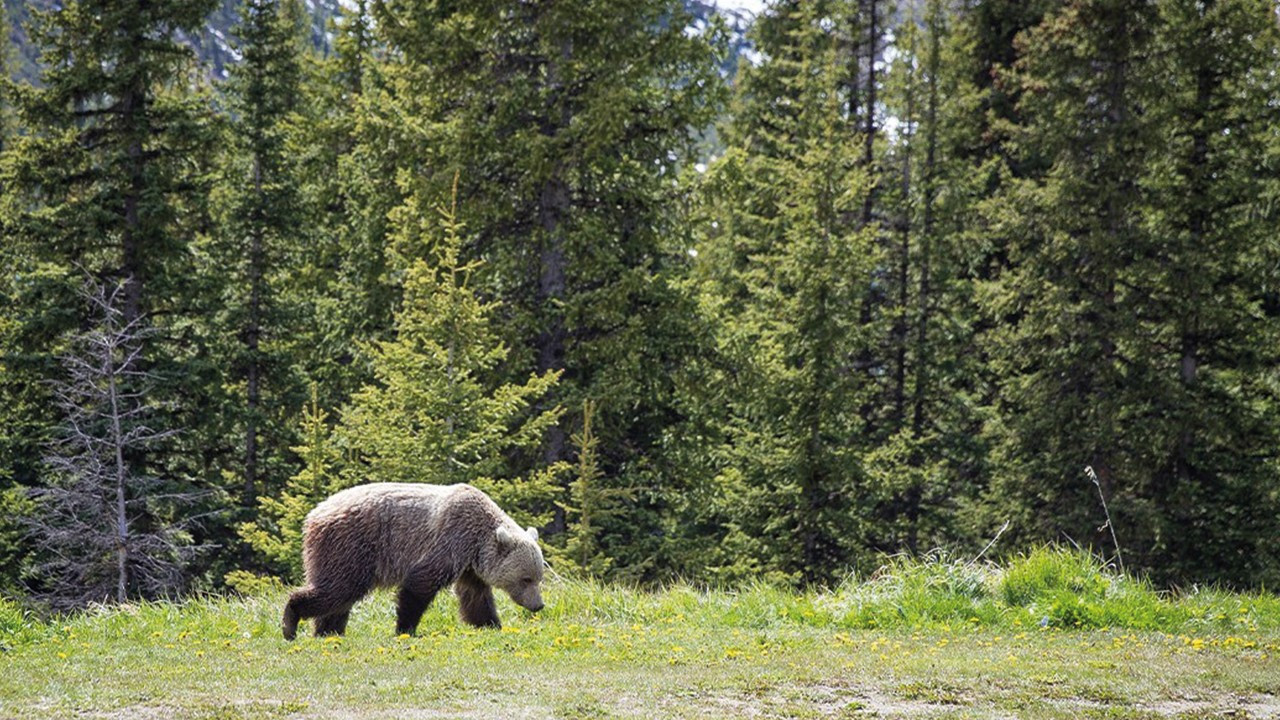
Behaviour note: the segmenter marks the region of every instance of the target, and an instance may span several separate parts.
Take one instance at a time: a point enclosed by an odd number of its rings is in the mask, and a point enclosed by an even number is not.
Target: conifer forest
[[[1008,557],[1045,544],[1082,548],[1160,586],[1280,587],[1280,11],[1274,0],[775,0],[754,12],[670,0],[4,0],[0,35],[0,592],[63,608],[299,580],[302,517],[340,488],[373,481],[475,484],[522,524],[539,527],[551,568],[623,584],[833,586],[900,556]]]

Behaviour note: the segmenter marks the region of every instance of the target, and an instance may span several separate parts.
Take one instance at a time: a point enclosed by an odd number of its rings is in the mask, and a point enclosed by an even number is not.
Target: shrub
[[[1064,591],[1085,600],[1099,600],[1105,597],[1113,582],[1113,578],[1097,560],[1086,553],[1068,551],[1056,548],[1040,548],[1013,561],[1004,571],[1000,581],[1000,594],[1005,603],[1011,606],[1024,607],[1060,596]]]
[[[11,599],[0,597],[0,652],[6,652],[26,643],[36,640],[43,634],[45,626],[30,612],[17,602]]]

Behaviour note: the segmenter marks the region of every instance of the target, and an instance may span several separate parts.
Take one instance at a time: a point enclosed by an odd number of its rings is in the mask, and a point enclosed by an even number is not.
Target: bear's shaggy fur
[[[374,483],[343,490],[322,502],[308,514],[304,524],[303,556],[306,585],[291,594],[284,610],[282,628],[285,639],[294,639],[300,619],[315,618],[315,635],[343,634],[351,607],[375,587],[399,587],[397,634],[413,633],[423,613],[438,592],[453,583],[463,621],[477,627],[500,627],[491,587],[505,590],[517,604],[535,612],[543,607],[540,589],[544,563],[534,528],[522,529],[483,492],[467,484],[444,486],[402,483]]]

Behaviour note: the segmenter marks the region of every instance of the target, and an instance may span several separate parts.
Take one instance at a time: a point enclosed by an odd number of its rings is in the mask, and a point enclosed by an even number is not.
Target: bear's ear
[[[502,547],[507,547],[515,545],[520,539],[514,534],[504,525],[500,525],[496,530],[496,537],[498,545]]]
[[[533,527],[526,528],[526,532],[532,540],[536,542],[539,536],[537,529]]]

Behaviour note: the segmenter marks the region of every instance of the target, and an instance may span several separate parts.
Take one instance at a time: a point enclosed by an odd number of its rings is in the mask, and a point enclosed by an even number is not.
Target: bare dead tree
[[[43,457],[52,477],[47,485],[33,492],[38,508],[28,527],[41,559],[36,568],[43,598],[57,609],[68,609],[95,602],[164,595],[180,589],[185,565],[197,549],[190,544],[185,521],[172,518],[172,509],[189,506],[199,493],[171,492],[163,481],[140,472],[131,459],[176,433],[173,429],[155,429],[149,422],[156,410],[146,399],[153,379],[140,362],[146,338],[153,333],[143,317],[126,317],[127,281],[108,286],[89,279],[80,295],[91,308],[95,326],[73,337],[67,352],[61,359],[63,374],[53,385],[63,420]]]

